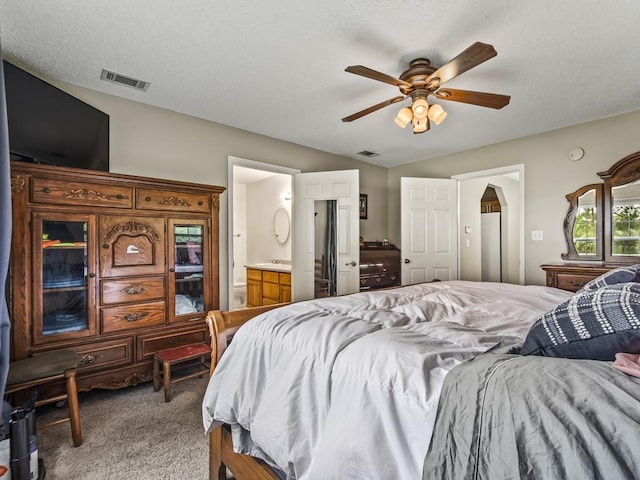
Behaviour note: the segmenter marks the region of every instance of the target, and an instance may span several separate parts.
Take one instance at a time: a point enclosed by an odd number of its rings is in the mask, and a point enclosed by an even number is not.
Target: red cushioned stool
[[[171,396],[171,383],[177,383],[200,375],[200,377],[209,372],[209,364],[205,362],[207,358],[210,358],[211,350],[210,346],[205,344],[189,344],[191,345],[180,346],[156,352],[154,356],[153,373],[153,379],[154,391],[159,391],[161,383],[161,376],[164,390],[165,402],[170,402]],[[171,367],[175,365],[181,364],[199,359],[199,369],[195,372],[171,380]]]

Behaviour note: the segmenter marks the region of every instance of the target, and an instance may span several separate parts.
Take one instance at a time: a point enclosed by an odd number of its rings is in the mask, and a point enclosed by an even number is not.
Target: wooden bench
[[[170,402],[171,396],[171,384],[180,382],[200,375],[200,377],[209,372],[210,366],[205,359],[211,356],[211,347],[203,343],[176,347],[156,352],[154,356],[153,371],[153,383],[154,391],[159,391],[161,384],[161,379],[163,384],[165,402]],[[171,367],[182,363],[199,360],[198,371],[173,379],[171,377]]]

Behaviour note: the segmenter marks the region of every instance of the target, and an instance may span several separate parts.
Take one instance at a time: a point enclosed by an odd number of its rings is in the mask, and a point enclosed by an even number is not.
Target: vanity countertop
[[[247,268],[265,270],[280,272],[291,272],[291,264],[277,263],[268,263],[260,263],[248,264],[244,266]]]

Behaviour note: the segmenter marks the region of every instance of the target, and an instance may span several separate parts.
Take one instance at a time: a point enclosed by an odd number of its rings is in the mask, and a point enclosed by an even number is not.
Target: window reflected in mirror
[[[573,241],[575,248],[577,254],[583,256],[594,256],[597,252],[597,220],[596,193],[595,188],[578,197],[578,204],[573,229]]]
[[[640,256],[640,180],[620,186],[611,188],[612,202],[612,255],[617,256]]]

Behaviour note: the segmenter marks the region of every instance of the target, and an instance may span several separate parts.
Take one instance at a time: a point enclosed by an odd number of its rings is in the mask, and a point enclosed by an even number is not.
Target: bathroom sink
[[[248,268],[266,269],[282,271],[286,271],[291,272],[291,264],[278,263],[264,262],[256,263],[245,266]]]

